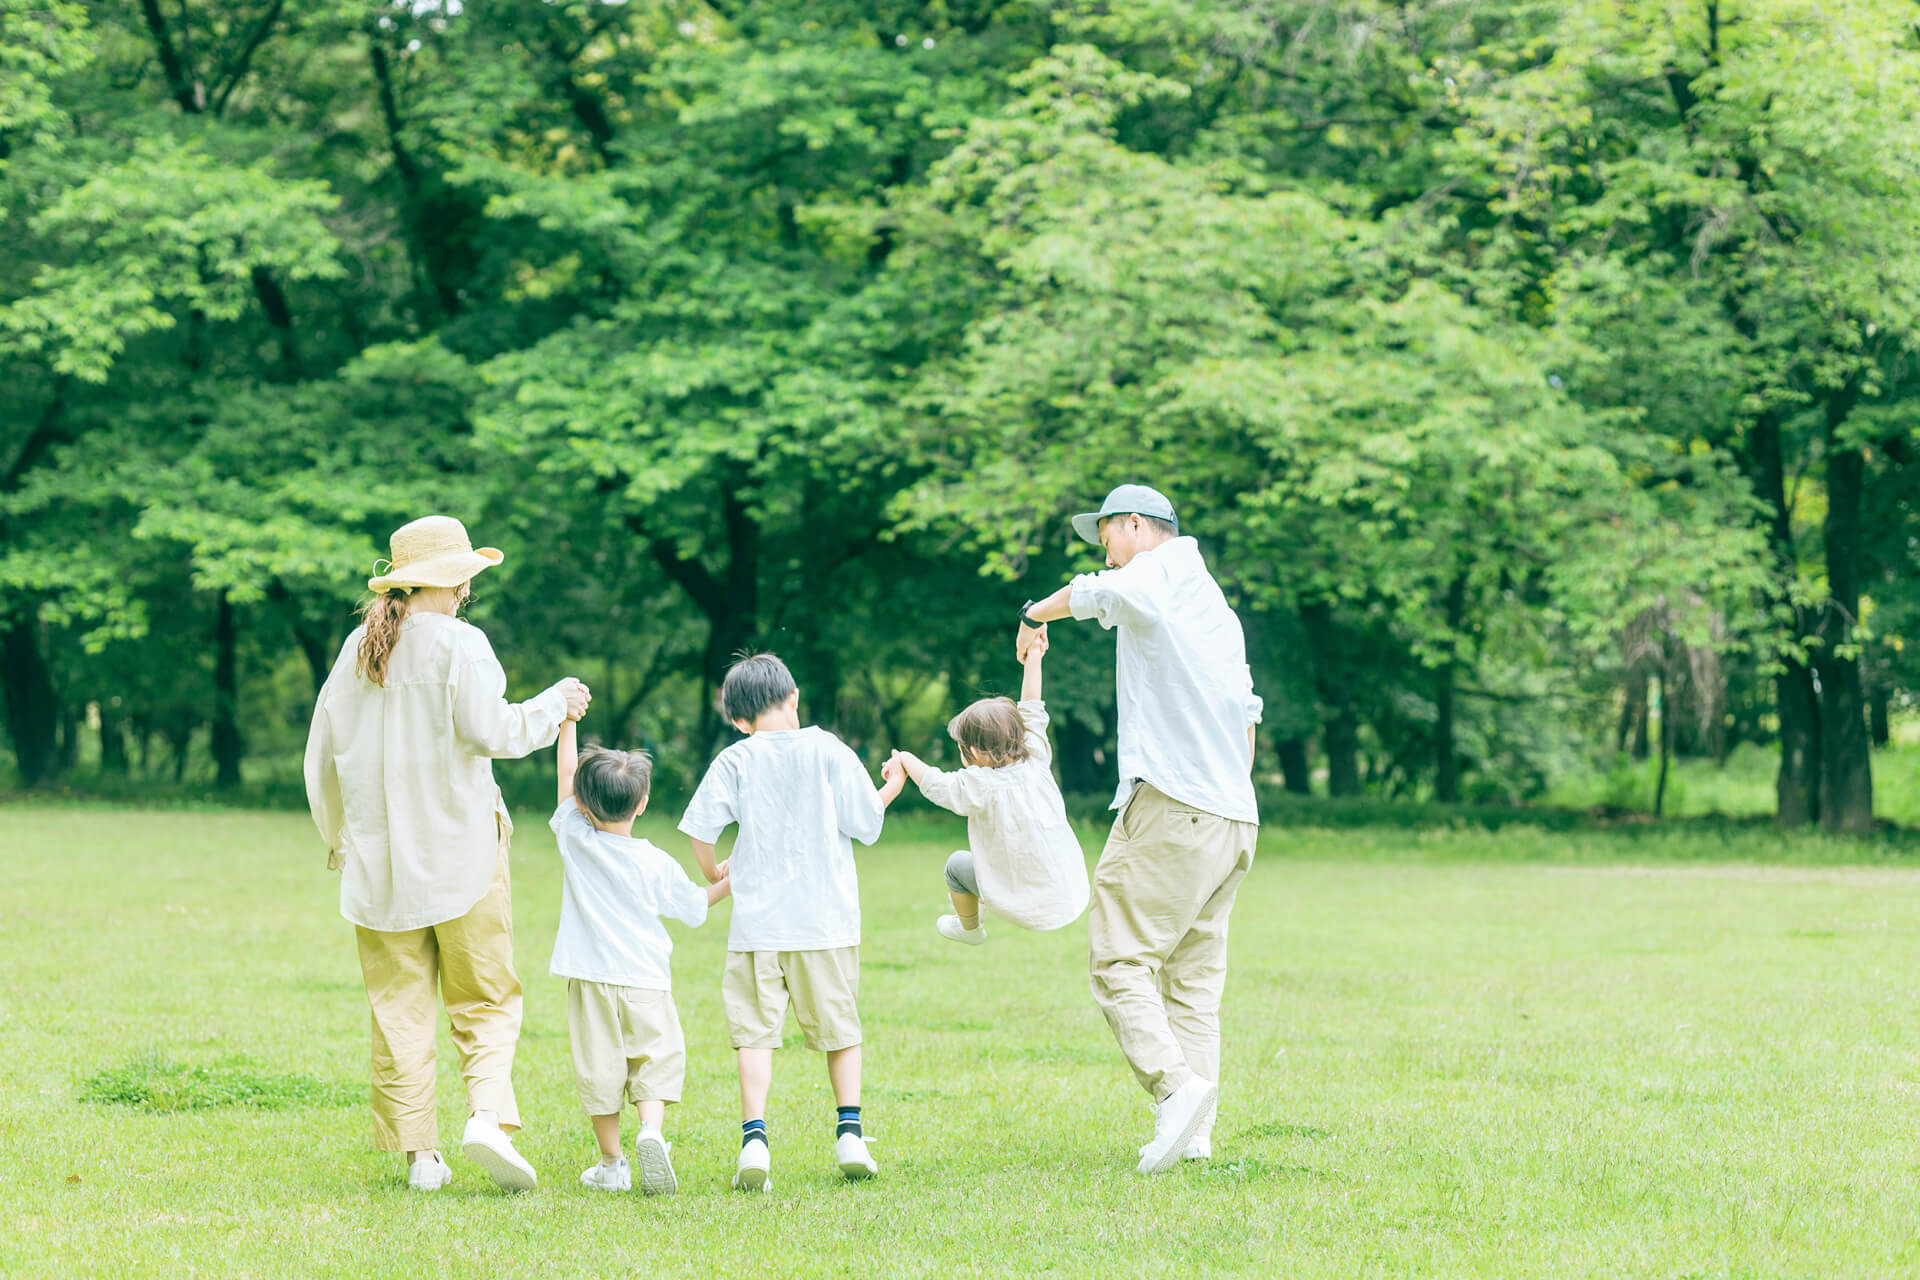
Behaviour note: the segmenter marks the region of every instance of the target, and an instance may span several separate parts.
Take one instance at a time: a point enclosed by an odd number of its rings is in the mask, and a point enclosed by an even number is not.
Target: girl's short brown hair
[[[948,733],[963,749],[963,763],[975,762],[990,767],[1003,767],[1023,762],[1030,758],[1025,739],[1025,726],[1015,702],[1008,697],[983,698],[967,706],[949,722]],[[971,752],[972,762],[965,759],[966,752]]]

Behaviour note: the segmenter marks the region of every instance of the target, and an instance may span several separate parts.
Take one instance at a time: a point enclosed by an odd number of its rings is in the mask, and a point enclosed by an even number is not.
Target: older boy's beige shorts
[[[825,950],[774,952],[728,952],[721,997],[734,1048],[778,1048],[781,1044],[789,996],[808,1048],[831,1052],[861,1044],[863,1037],[856,1003],[859,971],[858,947]]]
[[[685,1045],[671,992],[571,979],[568,984],[568,1022],[578,1097],[589,1116],[619,1114],[628,1101],[680,1102],[684,1081]]]

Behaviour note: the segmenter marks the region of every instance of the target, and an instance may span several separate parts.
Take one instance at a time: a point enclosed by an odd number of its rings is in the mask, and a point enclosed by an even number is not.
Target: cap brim
[[[368,591],[376,593],[398,588],[454,587],[473,578],[480,572],[501,563],[505,555],[496,548],[484,547],[465,552],[458,552],[409,565],[404,568],[367,580]]]
[[[1094,545],[1100,545],[1099,530],[1100,512],[1077,514],[1071,520],[1074,531],[1085,541]]]

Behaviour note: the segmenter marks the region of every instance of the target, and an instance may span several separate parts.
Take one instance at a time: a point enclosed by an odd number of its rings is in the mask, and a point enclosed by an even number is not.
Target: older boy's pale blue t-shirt
[[[678,828],[693,839],[713,844],[730,824],[740,827],[729,859],[733,904],[728,949],[735,952],[825,950],[859,945],[861,933],[860,905],[851,839],[871,846],[881,832],[885,811],[871,779],[853,751],[832,734],[816,726],[755,733],[723,750],[708,768]]]
[[[661,921],[664,916],[697,928],[708,914],[707,890],[695,885],[682,866],[651,842],[595,828],[571,796],[560,803],[549,822],[559,844],[563,873],[560,921],[550,967],[551,975],[643,989],[671,991],[670,957],[673,945]]]

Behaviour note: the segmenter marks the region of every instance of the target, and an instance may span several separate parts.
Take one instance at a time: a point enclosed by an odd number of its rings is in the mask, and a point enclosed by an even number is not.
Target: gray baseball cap
[[[1148,486],[1136,484],[1122,484],[1110,492],[1098,512],[1078,514],[1072,517],[1072,525],[1076,533],[1085,541],[1099,546],[1099,523],[1106,517],[1118,514],[1138,514],[1164,520],[1178,529],[1178,523],[1172,504],[1163,494]]]

